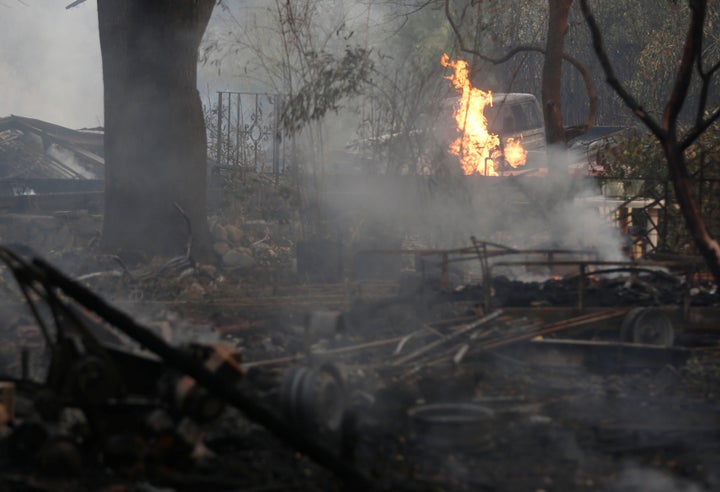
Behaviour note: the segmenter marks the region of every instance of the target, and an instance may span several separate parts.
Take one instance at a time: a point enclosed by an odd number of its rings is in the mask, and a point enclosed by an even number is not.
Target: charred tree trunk
[[[206,212],[206,137],[201,102],[196,87],[198,48],[216,0],[97,0],[104,83],[105,151],[106,162],[105,209],[102,245],[109,250],[138,252],[148,255],[172,255],[184,252],[188,239],[187,219],[176,208],[175,203],[184,211],[191,225],[194,252],[202,256],[209,254],[209,237]]]
[[[549,0],[548,29],[542,79],[542,100],[546,131],[546,140],[548,144],[565,144],[566,140],[561,107],[561,83],[564,40],[568,26],[568,14],[574,0]]]

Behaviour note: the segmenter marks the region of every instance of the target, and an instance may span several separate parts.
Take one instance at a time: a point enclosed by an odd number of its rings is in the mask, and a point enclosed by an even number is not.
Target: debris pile
[[[716,337],[710,336],[716,307],[685,302],[685,296],[673,297],[678,304],[653,305],[663,297],[637,298],[638,303],[593,304],[594,288],[618,292],[635,282],[669,292],[687,292],[689,276],[634,269],[611,276],[587,269],[582,288],[579,275],[525,285],[497,276],[456,290],[441,286],[428,268],[429,282],[405,280],[393,287],[365,281],[340,285],[284,286],[264,294],[245,292],[249,300],[231,296],[257,265],[235,279],[231,268],[192,264],[186,257],[148,266],[146,272],[120,265],[78,276],[85,285],[112,281],[145,293],[140,301],[182,310],[182,318],[161,314],[143,325],[39,258],[3,248],[3,257],[21,288],[10,298],[15,304],[24,298],[33,311],[24,316],[10,315],[2,327],[7,336],[2,353],[7,385],[0,385],[0,408],[5,438],[0,441],[12,457],[0,465],[20,485],[52,490],[30,477],[72,475],[81,488],[145,481],[177,490],[249,488],[265,482],[282,489],[344,490],[348,483],[381,489],[615,490],[618,469],[631,465],[640,473],[682,474],[685,486],[719,487],[717,445],[720,372]],[[244,228],[224,227],[228,248],[249,247],[261,238]],[[528,302],[510,303],[509,289],[526,288]],[[496,267],[474,247],[464,250],[486,267]],[[179,327],[181,318],[200,322],[184,337]],[[91,485],[87,469],[95,470]],[[14,289],[7,279],[2,288]]]

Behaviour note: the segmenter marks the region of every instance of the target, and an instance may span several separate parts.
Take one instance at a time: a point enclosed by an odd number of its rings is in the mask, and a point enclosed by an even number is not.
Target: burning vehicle
[[[488,176],[497,176],[511,173],[515,170],[524,169],[528,162],[529,151],[533,153],[529,161],[538,165],[545,150],[545,135],[543,119],[538,101],[532,94],[516,93],[499,93],[495,95],[473,86],[469,76],[467,62],[463,60],[451,61],[447,55],[442,55],[441,64],[454,69],[454,73],[447,77],[460,96],[456,98],[448,98],[443,103],[443,109],[435,130],[438,141],[449,141],[449,153],[459,158],[464,174],[469,175],[476,174]],[[455,121],[455,128],[448,126],[445,121]],[[452,117],[447,118],[451,109]]]
[[[354,141],[346,147],[347,153],[365,165],[372,166],[379,154],[388,159],[392,153],[408,154],[407,148],[417,149],[417,162],[405,165],[405,171],[409,172],[414,166],[418,174],[424,175],[433,174],[438,155],[449,154],[459,159],[463,174],[489,176],[512,175],[544,167],[547,161],[544,122],[539,102],[532,93],[494,93],[472,86],[466,60],[451,61],[445,54],[440,63],[455,70],[448,78],[457,95],[442,99],[433,113],[425,117],[431,121],[427,128],[412,128],[408,131],[383,134],[376,137]],[[395,152],[396,148],[406,152]]]

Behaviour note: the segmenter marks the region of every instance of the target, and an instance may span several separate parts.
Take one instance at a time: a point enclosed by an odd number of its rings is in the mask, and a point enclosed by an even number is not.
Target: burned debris
[[[0,119],[0,478],[3,490],[189,491],[194,490],[720,490],[720,370],[718,268],[714,237],[718,237],[718,142],[711,79],[718,66],[699,40],[717,38],[719,22],[705,22],[706,1],[645,12],[645,2],[595,6],[614,25],[612,49],[625,57],[617,78],[603,61],[610,81],[631,80],[649,102],[671,87],[658,83],[663,67],[682,67],[662,125],[623,92],[620,96],[651,130],[649,137],[631,125],[618,100],[592,82],[599,77],[585,29],[567,29],[567,42],[552,38],[581,13],[546,2],[448,2],[352,2],[223,2],[131,2],[96,2],[103,61],[104,128],[75,130],[16,115]],[[672,30],[681,11],[692,17],[687,48]],[[688,94],[698,101],[694,126],[681,109]],[[209,67],[216,73],[204,96],[195,77]],[[550,38],[545,49],[535,46],[546,19]],[[686,54],[680,63],[665,63],[673,51]],[[580,3],[591,29],[595,17]]]
[[[8,212],[92,207],[92,211],[98,211],[105,172],[105,164],[103,156],[103,132],[94,130],[77,131],[39,120],[17,116],[0,118],[0,209]]]
[[[15,278],[31,313],[11,327],[20,355],[7,353],[6,372],[17,374],[3,382],[5,469],[76,480],[86,466],[113,471],[92,479],[109,485],[116,480],[143,480],[185,491],[201,485],[228,489],[250,483],[231,475],[228,458],[243,455],[247,445],[272,455],[297,452],[334,474],[344,483],[382,489],[402,487],[413,490],[439,487],[463,490],[497,486],[504,490],[553,485],[560,488],[605,489],[615,481],[608,473],[622,463],[649,474],[659,460],[695,467],[698,449],[709,451],[687,479],[713,487],[719,478],[712,473],[717,438],[717,344],[704,337],[717,307],[696,301],[688,303],[688,263],[667,266],[638,264],[591,270],[592,259],[539,261],[531,257],[549,253],[512,250],[474,240],[471,248],[439,254],[440,258],[466,253],[479,266],[480,284],[442,285],[428,267],[418,269],[414,282],[402,281],[394,294],[357,289],[337,299],[337,309],[313,309],[332,298],[309,291],[302,297],[284,297],[286,315],[273,317],[261,304],[253,304],[257,320],[215,327],[216,337],[184,342],[174,340],[173,328],[147,328],[33,254],[2,248],[2,258]],[[566,302],[555,302],[531,281],[529,289],[540,302],[517,306],[500,287],[514,269],[537,271],[538,266],[567,270],[569,263],[585,272],[584,282],[612,291],[643,278],[682,291],[675,304],[579,305],[578,274],[569,274],[566,279]],[[320,488],[325,475],[318,470],[293,483]],[[509,456],[535,463],[523,475],[514,473]],[[261,436],[268,431],[283,443],[267,447]],[[427,263],[437,252],[415,251]],[[596,296],[588,284],[584,292],[586,302]],[[215,479],[203,481],[196,475],[210,471]],[[487,275],[502,268],[500,283]],[[31,484],[30,476],[20,474],[17,483]]]
[[[717,318],[716,289],[694,258],[666,257],[656,260],[601,256],[597,249],[574,249],[552,241],[549,232],[533,230],[527,247],[505,229],[489,238],[461,236],[465,247],[442,247],[421,234],[428,216],[438,215],[438,235],[457,243],[454,229],[444,226],[444,213],[461,213],[481,196],[513,217],[551,215],[557,208],[530,211],[545,185],[543,178],[502,177],[499,183],[471,179],[438,184],[434,178],[390,181],[356,177],[327,184],[331,190],[300,212],[298,190],[261,174],[245,180],[225,169],[225,201],[209,220],[214,262],[198,261],[189,240],[177,258],[149,258],[95,253],[101,217],[85,201],[36,203],[3,216],[9,237],[42,249],[42,256],[20,247],[3,248],[0,363],[2,367],[0,473],[16,488],[51,490],[58,479],[77,489],[122,486],[132,489],[143,483],[180,490],[249,488],[265,482],[276,489],[345,490],[349,484],[370,489],[560,489],[609,490],[654,472],[706,488],[717,487]],[[315,235],[302,235],[308,215],[328,209],[338,196],[345,206],[312,225]],[[389,210],[381,197],[397,192],[408,199]],[[391,223],[403,223],[402,235],[391,228]]]

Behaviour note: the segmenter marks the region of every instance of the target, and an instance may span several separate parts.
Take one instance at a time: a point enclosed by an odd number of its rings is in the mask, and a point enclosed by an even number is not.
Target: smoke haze
[[[0,110],[0,117],[15,114],[44,120],[73,128],[99,126],[103,121],[103,93],[101,59],[98,32],[96,1],[90,0],[72,9],[64,9],[71,1],[45,0],[1,0],[0,5]]]

